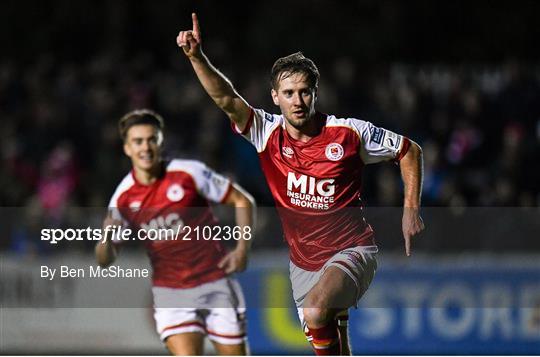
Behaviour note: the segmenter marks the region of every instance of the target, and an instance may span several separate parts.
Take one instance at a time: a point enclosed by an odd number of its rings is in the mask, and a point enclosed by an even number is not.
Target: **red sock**
[[[309,333],[312,337],[312,344],[316,355],[340,355],[340,345],[339,336],[336,323],[334,321],[321,328],[316,329],[312,328],[309,329]]]
[[[311,344],[313,339],[311,333],[309,332],[309,328],[308,330],[306,326],[306,328],[305,335],[308,342]]]

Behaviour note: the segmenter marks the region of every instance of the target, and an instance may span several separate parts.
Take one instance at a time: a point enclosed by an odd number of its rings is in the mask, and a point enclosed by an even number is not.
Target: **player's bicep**
[[[253,197],[244,189],[239,185],[235,183],[232,183],[232,186],[227,195],[223,198],[222,203],[232,206],[241,207],[251,207],[255,206],[255,201]]]
[[[232,97],[227,103],[223,108],[223,109],[232,122],[236,125],[240,132],[244,131],[248,123],[251,113],[251,108],[247,102],[241,97]]]

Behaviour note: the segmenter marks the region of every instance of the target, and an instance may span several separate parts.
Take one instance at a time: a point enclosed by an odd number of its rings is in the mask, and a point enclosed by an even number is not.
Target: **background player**
[[[236,184],[213,171],[200,162],[191,160],[164,160],[161,154],[163,139],[163,120],[157,113],[145,109],[130,112],[119,120],[120,134],[124,142],[124,152],[131,160],[133,169],[121,182],[112,197],[109,207],[110,211],[104,225],[127,224],[135,229],[141,229],[191,227],[189,231],[183,229],[181,236],[174,240],[169,237],[164,240],[144,241],[153,269],[153,292],[157,330],[171,353],[178,355],[201,355],[203,351],[203,339],[206,334],[214,345],[218,353],[224,355],[246,355],[245,309],[242,292],[238,283],[227,275],[246,269],[253,219],[254,199]],[[218,240],[205,240],[200,232],[207,227],[212,229],[212,237],[233,240],[234,231],[216,229],[217,222],[210,209],[209,201],[217,202],[236,207],[237,247],[228,254]],[[118,245],[109,240],[96,246],[96,256],[100,265],[107,266],[115,260]],[[195,234],[194,227],[198,227],[202,230]]]

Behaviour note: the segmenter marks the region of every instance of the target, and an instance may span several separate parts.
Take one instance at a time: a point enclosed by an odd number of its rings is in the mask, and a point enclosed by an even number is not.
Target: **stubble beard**
[[[309,126],[309,124],[313,121],[315,117],[315,113],[311,113],[313,114],[308,114],[305,118],[295,119],[285,116],[286,121],[287,120],[288,124],[295,128],[295,129],[300,130]]]

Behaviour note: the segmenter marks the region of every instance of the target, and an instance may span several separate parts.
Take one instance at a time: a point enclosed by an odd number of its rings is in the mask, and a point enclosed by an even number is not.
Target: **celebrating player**
[[[163,121],[161,116],[149,109],[131,111],[119,120],[119,128],[124,144],[124,152],[131,159],[133,170],[120,183],[110,201],[109,214],[103,226],[125,224],[137,230],[161,229],[182,232],[177,236],[165,236],[165,239],[144,240],[153,270],[153,288],[156,328],[170,352],[176,355],[203,355],[203,338],[207,334],[220,355],[246,355],[245,306],[239,283],[228,275],[245,269],[252,232],[254,202],[252,197],[239,186],[213,171],[201,162],[177,159],[166,161],[161,158]],[[237,226],[220,228],[209,206],[209,201],[221,203],[235,207]],[[118,243],[108,240],[97,244],[96,255],[99,265],[108,266],[116,258]],[[236,248],[227,254],[220,240],[237,240]]]
[[[271,94],[274,104],[280,107],[281,115],[270,114],[250,106],[235,90],[229,80],[212,65],[202,50],[202,38],[197,16],[192,13],[192,30],[180,32],[176,41],[190,61],[203,87],[214,101],[229,116],[235,130],[255,146],[268,184],[275,200],[283,225],[284,234],[290,248],[290,276],[299,315],[307,335],[317,355],[350,354],[346,331],[347,309],[354,306],[369,286],[376,269],[375,256],[378,250],[375,244],[372,229],[362,216],[360,199],[363,165],[389,160],[399,163],[405,189],[402,225],[406,255],[410,255],[412,237],[425,228],[419,213],[421,188],[423,175],[421,147],[407,138],[362,120],[323,114],[315,109],[318,92],[319,72],[314,63],[299,52],[276,60],[271,72]]]

